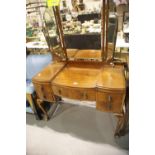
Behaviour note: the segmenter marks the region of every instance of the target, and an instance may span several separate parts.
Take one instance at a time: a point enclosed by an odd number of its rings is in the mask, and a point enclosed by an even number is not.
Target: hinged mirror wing
[[[43,28],[43,31],[48,45],[50,50],[51,50],[52,54],[57,57],[61,60],[66,61],[67,59],[66,49],[63,36],[62,33],[62,27],[60,19],[59,8],[57,6],[50,8],[46,8],[44,14],[43,13],[43,18],[45,25]]]

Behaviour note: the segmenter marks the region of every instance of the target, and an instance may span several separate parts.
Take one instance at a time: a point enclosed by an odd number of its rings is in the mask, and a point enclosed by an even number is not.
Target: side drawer
[[[39,85],[38,83],[36,84],[35,82],[34,86],[37,94],[40,99],[51,102],[54,101],[54,96],[52,90],[50,82],[49,84],[44,84],[40,83]]]
[[[106,112],[111,112],[118,113],[122,112],[122,108],[124,103],[125,93],[126,92],[105,92],[97,91],[96,96],[97,101],[96,102],[96,109]]]
[[[72,99],[83,100],[91,101],[95,101],[96,99],[95,90],[91,89],[75,88],[62,87],[58,86],[52,86],[53,93],[56,95]]]

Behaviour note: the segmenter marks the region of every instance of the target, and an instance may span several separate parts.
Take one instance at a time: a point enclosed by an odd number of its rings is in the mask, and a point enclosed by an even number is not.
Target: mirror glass
[[[58,28],[56,22],[52,8],[46,8],[43,15],[44,22],[45,24],[44,33],[47,43],[51,50],[54,56],[55,56],[61,59],[62,60],[66,60],[65,54],[62,48],[60,40]]]
[[[59,7],[61,8],[60,13],[60,15],[62,23],[64,39],[65,42],[68,59],[72,61],[78,60],[91,61],[102,61],[101,44],[101,9],[98,9],[98,11],[91,12],[81,12],[77,10],[68,11],[68,7],[66,3],[65,6]],[[66,60],[65,52],[62,48],[62,43],[60,42],[60,38],[58,28],[55,20],[54,13],[52,8],[46,8],[43,17],[45,24],[46,29],[44,30],[44,34],[46,34],[46,39],[49,46],[54,55],[58,56],[61,60]],[[108,50],[107,55],[108,59],[112,59],[113,58],[116,40],[117,30],[117,18],[115,14],[111,14],[110,9],[109,10],[108,35]],[[76,17],[75,19],[75,15],[76,13]],[[84,0],[83,3],[85,2]]]
[[[71,12],[66,9],[69,5],[67,3],[64,8],[63,6],[61,12],[63,27],[64,36],[69,60],[82,60],[87,61],[85,60],[92,61],[102,61],[101,54],[101,8],[101,1],[95,2],[92,3],[96,4],[96,9],[92,10],[92,12],[87,12],[87,9],[89,5],[90,4],[85,1],[83,1],[83,3],[86,7],[86,9],[82,11],[80,11],[77,9],[72,9],[72,11]],[[115,48],[115,44],[117,27],[117,17],[113,14],[109,13],[108,34],[108,55],[107,53],[108,58],[113,58],[113,53]],[[110,3],[109,12],[114,12],[112,8],[110,7],[114,8],[113,7],[112,3],[111,5]],[[76,3],[72,6],[76,6],[78,7]],[[75,1],[72,1],[72,5],[73,3]],[[69,57],[69,55],[71,56],[73,57]]]

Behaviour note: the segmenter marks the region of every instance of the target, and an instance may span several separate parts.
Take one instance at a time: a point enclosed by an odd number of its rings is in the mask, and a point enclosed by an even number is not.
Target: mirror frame
[[[101,60],[99,59],[98,61],[102,61],[106,62],[109,61],[108,55],[108,33],[109,15],[109,0],[102,0],[101,15]],[[78,61],[78,59],[74,60],[76,59],[69,60],[68,56],[67,55],[67,51],[65,42],[64,37],[63,29],[61,19],[59,6],[54,6],[51,8],[53,11],[54,15],[57,29],[60,42],[60,46],[64,54],[64,58],[62,58],[62,61]],[[47,38],[47,40],[49,47],[49,48],[52,52],[52,54],[54,54],[54,50],[52,46],[51,47],[50,42]],[[110,61],[112,61],[114,57],[114,49],[112,55]],[[92,60],[92,58],[89,60],[89,58],[87,59],[84,58],[83,60],[86,61],[90,61]],[[114,38],[114,47],[115,49],[115,39],[117,38]],[[97,61],[98,60],[94,59],[93,61]],[[80,57],[80,61],[82,60]],[[49,33],[48,36],[49,38]],[[116,35],[115,33],[114,35]]]

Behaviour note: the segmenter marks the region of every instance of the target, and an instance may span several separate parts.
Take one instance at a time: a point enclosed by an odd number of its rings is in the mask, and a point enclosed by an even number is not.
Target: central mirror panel
[[[104,57],[105,53],[106,55],[107,60],[112,60],[113,58],[115,48],[117,31],[117,18],[115,14],[110,14],[109,7],[107,11],[108,12],[107,16],[103,17],[101,16],[102,9],[100,9],[100,12],[95,14],[95,18],[91,19],[91,17],[89,21],[82,20],[89,15],[81,14],[77,11],[75,14],[75,12],[69,12],[63,13],[62,10],[63,6],[60,6],[60,7],[46,8],[43,15],[44,24],[45,24],[44,34],[49,47],[52,52],[53,56],[55,56],[59,58],[59,60],[66,61],[66,60],[73,61],[104,61]],[[102,32],[102,21],[106,21],[107,26],[106,24],[104,28],[105,29],[105,33],[107,33],[107,37],[104,33],[105,38],[103,39],[107,40],[107,50],[104,46],[106,52],[103,53],[102,45],[101,41],[103,38],[101,38]],[[76,18],[75,19],[75,15],[76,13]],[[66,15],[65,17],[63,16]],[[61,11],[60,10],[61,7]]]
[[[71,12],[66,9],[68,7],[66,3],[64,6],[61,6],[61,17],[63,28],[64,38],[66,46],[68,59],[71,61],[81,60],[86,61],[101,61],[103,60],[102,56],[103,58],[101,47],[101,35],[102,31],[101,28],[101,24],[103,19],[101,15],[101,5],[103,4],[100,4],[98,11],[90,13],[88,13],[85,11],[82,12],[75,9],[71,11]],[[108,20],[107,24],[109,25],[105,27],[105,32],[107,27],[108,29],[108,37],[107,35],[108,48],[107,55],[108,59],[112,59],[115,47],[116,38],[117,30],[117,19],[116,15],[110,6],[114,7],[114,4],[111,4],[111,1],[107,12],[109,12],[107,16]],[[103,20],[107,20],[105,16]],[[85,4],[87,3],[85,0]],[[105,37],[106,39],[106,34]]]

